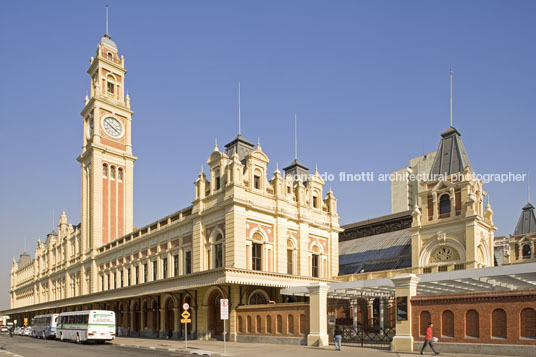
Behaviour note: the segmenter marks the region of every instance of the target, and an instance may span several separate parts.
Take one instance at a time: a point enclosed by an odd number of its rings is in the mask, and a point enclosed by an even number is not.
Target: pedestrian
[[[342,333],[343,333],[339,326],[336,325],[334,333],[334,339],[335,347],[337,351],[341,351],[341,349]]]
[[[119,324],[117,327],[117,336],[120,337],[122,336],[121,326]]]
[[[433,343],[433,342],[438,340],[433,337],[432,326],[433,328],[433,324],[434,323],[430,322],[426,330],[425,342],[424,343],[420,353],[422,355],[424,354],[424,350],[427,345],[429,345],[433,352],[438,356],[439,352],[435,350]]]

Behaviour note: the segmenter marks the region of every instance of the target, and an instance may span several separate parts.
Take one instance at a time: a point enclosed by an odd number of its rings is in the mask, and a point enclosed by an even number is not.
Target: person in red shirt
[[[424,354],[424,350],[427,345],[430,345],[431,348],[436,355],[440,354],[439,353],[439,352],[435,350],[433,343],[433,335],[432,331],[433,323],[430,322],[426,330],[425,342],[424,343],[420,353],[422,355]]]

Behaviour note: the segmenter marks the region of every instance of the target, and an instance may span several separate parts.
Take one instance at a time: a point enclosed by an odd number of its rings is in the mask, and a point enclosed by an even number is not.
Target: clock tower
[[[85,106],[81,113],[83,120],[83,144],[82,153],[77,159],[81,165],[81,181],[82,193],[81,222],[82,248],[86,254],[107,243],[132,231],[133,225],[133,165],[136,158],[132,153],[131,132],[131,122],[133,113],[130,109],[130,97],[125,92],[125,76],[124,57],[119,55],[117,46],[108,34],[104,34],[98,45],[96,57],[91,57],[88,72],[90,76],[90,95],[85,97]]]

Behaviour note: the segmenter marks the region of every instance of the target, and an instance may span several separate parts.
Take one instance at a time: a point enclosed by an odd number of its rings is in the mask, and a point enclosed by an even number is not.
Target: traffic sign
[[[181,319],[181,323],[191,323],[191,319],[185,318],[183,319]]]
[[[188,319],[190,317],[190,313],[188,311],[184,311],[181,315],[184,319]]]
[[[184,310],[188,310],[189,308],[190,307],[188,303],[185,303],[182,305],[183,309]]]
[[[229,319],[228,304],[228,299],[220,299],[220,317],[222,320],[226,320]]]

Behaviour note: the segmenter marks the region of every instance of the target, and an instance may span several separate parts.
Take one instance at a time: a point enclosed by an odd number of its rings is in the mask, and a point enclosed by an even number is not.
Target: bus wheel
[[[76,339],[76,343],[80,344],[81,342],[79,334],[77,332]]]

